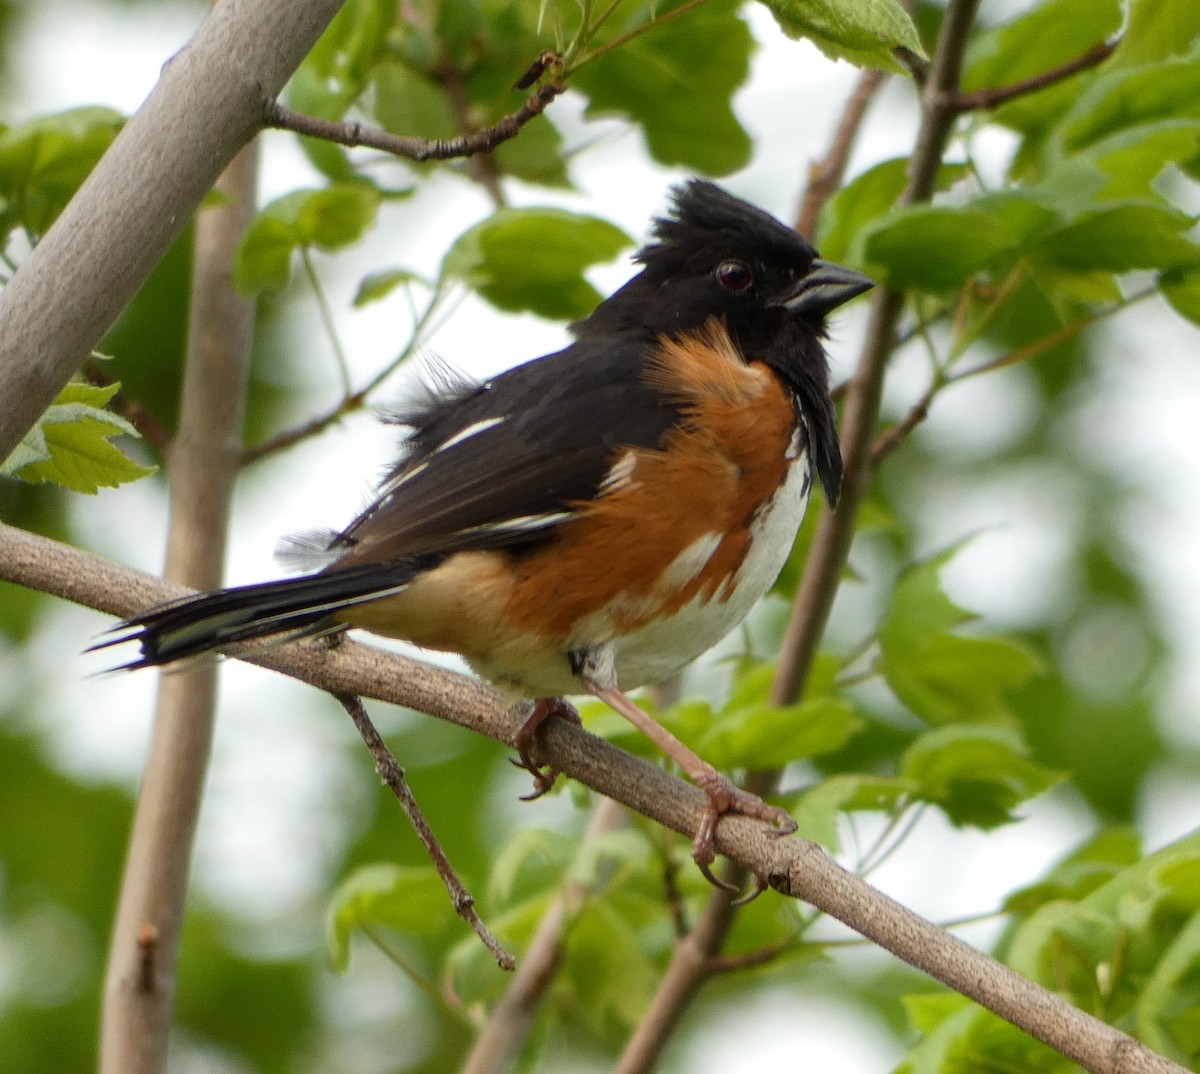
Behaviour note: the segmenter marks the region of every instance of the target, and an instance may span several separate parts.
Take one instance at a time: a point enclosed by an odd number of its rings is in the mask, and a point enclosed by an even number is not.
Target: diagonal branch
[[[727,816],[717,825],[717,850],[789,897],[801,898],[921,970],[976,1001],[1097,1074],[1184,1074],[1184,1069],[1082,1011],[895,902],[834,862],[818,845],[795,837],[781,837],[765,826],[742,817]],[[335,649],[310,640],[244,656],[247,661],[303,681],[331,693],[352,693],[420,710],[509,744],[524,720],[523,706],[507,707],[501,695],[485,683],[349,640]],[[565,721],[549,721],[540,732],[534,748],[536,762],[553,765],[576,780],[691,838],[702,820],[707,799],[701,790]],[[124,617],[153,604],[186,595],[187,588],[108,562],[90,554],[0,523],[0,578]]]
[[[379,776],[396,797],[449,893],[455,912],[468,923],[495,958],[500,968],[509,971],[515,969],[515,960],[501,945],[482,920],[475,908],[475,901],[459,878],[408,785],[406,773],[381,737],[360,698],[353,693],[339,693],[334,696],[347,712],[372,756]]]
[[[1100,42],[1081,55],[1059,66],[1031,77],[1003,87],[989,88],[971,92],[956,92],[947,101],[955,111],[962,113],[996,108],[1011,101],[1049,87],[1087,69],[1097,66],[1110,57],[1119,45],[1121,38],[1117,36],[1108,41]]]

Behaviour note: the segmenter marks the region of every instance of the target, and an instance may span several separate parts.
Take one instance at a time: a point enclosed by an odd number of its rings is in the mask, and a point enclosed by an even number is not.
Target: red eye
[[[721,263],[717,268],[715,274],[719,282],[728,290],[735,293],[746,290],[753,282],[753,274],[748,265],[741,261],[735,260],[728,260]]]

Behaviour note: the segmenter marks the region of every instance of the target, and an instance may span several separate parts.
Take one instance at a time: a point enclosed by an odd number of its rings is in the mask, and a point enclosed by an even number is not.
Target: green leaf
[[[936,729],[920,735],[905,752],[898,774],[913,785],[915,796],[939,806],[955,826],[968,825],[988,829],[1013,821],[1012,809],[1021,802],[1040,794],[1060,780],[1060,775],[1037,764],[1026,756],[1019,736],[1003,728],[956,725]]]
[[[1162,294],[1180,315],[1200,326],[1200,267],[1181,270],[1173,270],[1165,275],[1162,280]]]
[[[539,828],[525,828],[517,831],[499,851],[492,866],[488,882],[488,900],[495,905],[507,907],[522,899],[557,883],[575,851],[575,841],[561,833]]]
[[[876,164],[838,191],[824,206],[818,229],[818,246],[824,258],[839,264],[858,264],[861,254],[851,253],[857,247],[856,238],[893,208],[905,186],[907,178],[907,158],[897,158]]]
[[[1003,908],[1006,913],[1029,914],[1046,904],[1055,901],[1079,901],[1115,877],[1122,870],[1136,863],[1141,856],[1141,839],[1134,829],[1126,827],[1105,828],[1051,868],[1043,878],[1032,884],[1011,893],[1004,901]]]
[[[23,226],[38,236],[48,229],[114,139],[124,121],[122,114],[108,108],[84,107],[37,119],[0,132],[0,236],[7,235],[14,227]]]
[[[591,265],[611,259],[632,241],[624,232],[605,220],[560,209],[502,209],[460,236],[442,260],[442,278],[458,278],[498,308],[509,311],[528,311],[549,319],[573,319],[587,315],[602,298],[582,274]]]
[[[1102,207],[1083,214],[1070,223],[1048,231],[1030,248],[1030,255],[1046,264],[1079,272],[1103,270],[1116,273],[1145,268],[1174,268],[1200,262],[1200,248],[1182,235],[1195,223],[1189,215],[1161,204],[1138,201],[1131,201]]]
[[[697,746],[697,752],[720,769],[741,768],[761,769],[780,768],[791,762],[834,751],[842,746],[862,725],[849,702],[830,697],[787,706],[753,705],[722,711]]]
[[[1022,245],[1054,219],[1054,212],[1020,192],[986,195],[965,206],[923,205],[899,208],[865,235],[863,253],[867,271],[884,279],[892,288],[909,288],[936,293],[957,290],[971,277],[1003,260],[1007,263],[1016,257]]]
[[[572,993],[572,1010],[576,1016],[585,1019],[597,1034],[604,1035],[620,1031],[637,1024],[653,994],[657,975],[641,937],[613,905],[603,900],[590,900],[572,923],[567,936],[562,977]]]
[[[1112,59],[1113,65],[1132,66],[1167,57],[1185,54],[1200,37],[1200,6],[1192,0],[1130,0],[1126,25],[1118,48]]]
[[[383,926],[402,934],[430,935],[439,931],[453,914],[450,898],[434,867],[402,867],[387,862],[361,867],[343,881],[334,893],[326,918],[327,942],[335,971],[344,972],[348,965],[350,935],[357,928]]]
[[[280,291],[288,284],[292,254],[298,249],[316,247],[330,252],[356,243],[374,223],[382,195],[375,187],[361,183],[334,183],[325,188],[295,191],[272,202],[255,217],[243,236],[235,256],[233,274],[236,286],[245,293],[252,294],[265,290]]]
[[[739,16],[737,0],[710,0],[701,7],[649,30],[581,67],[572,77],[571,86],[589,97],[587,116],[626,115],[641,126],[650,154],[659,164],[684,167],[711,176],[725,175],[745,165],[750,158],[752,142],[731,108],[732,93],[746,81],[753,42],[749,29]],[[646,9],[640,8],[634,20],[620,26],[624,32],[642,23]],[[660,17],[668,8],[661,4],[656,10]]]
[[[1027,680],[1037,669],[1037,661],[1022,647],[1008,639],[970,637],[949,633],[973,617],[950,601],[940,585],[939,572],[954,550],[906,570],[898,581],[879,631],[882,672],[895,695],[917,715],[932,723],[1003,721],[1010,713],[1004,695]]]
[[[847,773],[824,780],[807,790],[796,800],[788,803],[787,810],[797,823],[797,834],[818,843],[834,853],[841,849],[838,834],[838,820],[842,814],[857,811],[893,811],[906,799],[912,796],[914,785],[900,778]]]
[[[139,436],[136,429],[121,417],[103,409],[119,388],[119,383],[103,387],[71,381],[62,389],[56,399],[0,468],[0,472],[32,483],[51,482],[73,491],[94,494],[102,487],[114,487],[150,475],[157,468],[140,465],[109,441],[117,435]]]
[[[1134,68],[1116,68],[1104,71],[1076,99],[1055,136],[1057,151],[1064,155],[1077,151],[1117,131],[1169,119],[1200,118],[1200,48],[1194,47],[1188,55]]]
[[[373,72],[372,80],[375,93],[374,114],[385,129],[397,134],[428,139],[448,139],[461,133],[448,97],[443,87],[424,74],[398,60],[391,60],[378,65]]]
[[[894,58],[891,51],[901,46],[920,56],[925,56],[919,35],[909,15],[896,0],[763,0],[785,33],[794,39],[807,38],[831,59],[844,59],[858,66],[870,66],[897,73],[907,73],[907,69]]]
[[[392,269],[379,271],[368,275],[361,280],[353,301],[353,307],[359,308],[382,299],[392,292],[396,287],[412,283],[427,283],[419,275],[407,269]]]
[[[523,181],[558,188],[570,188],[571,184],[563,156],[563,139],[558,129],[545,114],[528,122],[514,138],[501,143],[494,151],[493,155],[501,171]]]

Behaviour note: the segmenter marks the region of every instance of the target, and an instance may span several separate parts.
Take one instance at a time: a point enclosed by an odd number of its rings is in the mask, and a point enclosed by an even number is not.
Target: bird
[[[479,383],[444,375],[415,403],[392,417],[406,428],[399,459],[386,473],[371,503],[344,528],[307,542],[322,564],[314,573],[194,595],[143,611],[119,623],[97,648],[134,640],[141,654],[123,668],[158,666],[270,637],[286,640],[355,628],[462,656],[473,671],[528,707],[514,742],[522,765],[535,775],[535,798],[553,784],[558,771],[539,768],[531,755],[537,730],[550,716],[578,717],[563,697],[589,693],[624,715],[674,761],[707,796],[691,854],[710,881],[718,820],[730,812],[761,820],[781,834],[797,828],[789,814],[735,785],[667,731],[627,695],[672,677],[732,631],[772,586],[790,553],[815,481],[835,506],[843,470],[824,342],[828,315],[874,285],[867,276],[822,259],[810,243],[774,217],[707,180],[693,179],[673,188],[668,213],[652,221],[650,240],[633,257],[638,273],[574,325],[569,345]]]

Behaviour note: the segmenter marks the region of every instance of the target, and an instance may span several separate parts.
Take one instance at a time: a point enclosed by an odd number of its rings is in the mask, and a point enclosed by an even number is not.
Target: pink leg
[[[714,839],[717,822],[725,813],[736,813],[773,824],[781,835],[796,831],[796,822],[784,811],[739,788],[681,742],[615,687],[604,687],[584,677],[583,683],[591,692],[633,723],[665,753],[677,761],[685,772],[705,793],[709,801],[693,842],[693,858],[707,878],[721,886],[727,886],[716,879],[709,868],[715,857]]]

